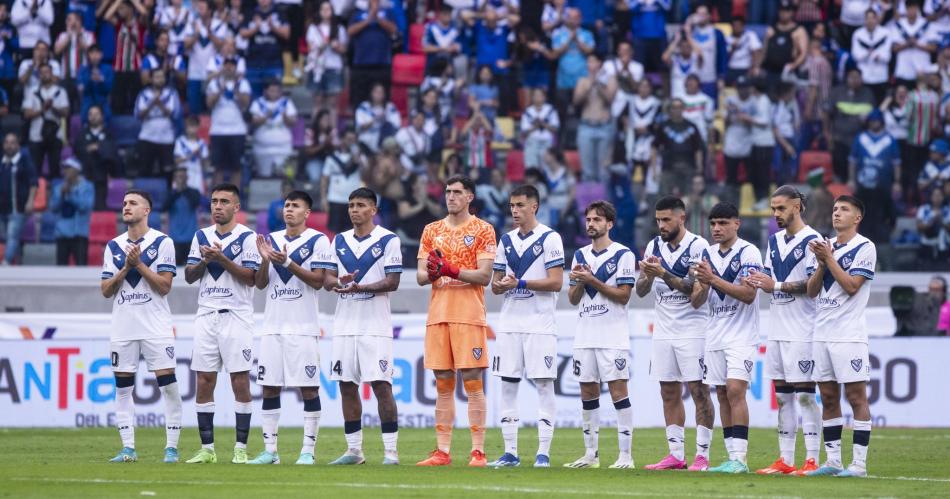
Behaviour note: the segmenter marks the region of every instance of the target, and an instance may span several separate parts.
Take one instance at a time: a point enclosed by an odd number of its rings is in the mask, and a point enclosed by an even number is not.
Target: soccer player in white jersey
[[[630,345],[627,307],[636,278],[636,258],[628,248],[611,240],[608,235],[616,220],[616,210],[608,201],[595,201],[585,208],[586,232],[592,243],[575,252],[570,274],[569,302],[579,308],[573,348],[573,373],[579,379],[582,404],[582,427],[585,445],[585,456],[563,466],[574,468],[599,468],[598,442],[599,438],[599,404],[601,383],[606,382],[617,414],[618,428],[619,458],[610,468],[634,468],[631,450],[633,425],[631,405],[628,396]]]
[[[384,449],[383,465],[399,465],[397,448],[398,430],[397,409],[392,390],[393,364],[393,337],[389,294],[398,289],[403,268],[400,241],[392,232],[373,223],[377,212],[377,194],[370,189],[363,187],[355,190],[348,196],[348,212],[353,228],[336,236],[331,245],[332,258],[325,287],[339,294],[333,325],[333,348],[331,360],[331,379],[339,382],[344,420],[344,428],[347,451],[329,464],[340,465],[361,464],[365,462],[362,447],[362,408],[359,391],[360,383],[370,383],[376,398]]]
[[[708,307],[704,361],[704,383],[716,387],[725,444],[729,455],[729,460],[707,471],[726,473],[748,473],[746,458],[748,443],[749,413],[745,396],[751,376],[759,333],[759,311],[757,290],[740,279],[762,269],[762,259],[758,249],[737,236],[740,223],[738,209],[730,203],[719,203],[710,210],[709,218],[714,244],[704,251],[703,260],[694,269],[702,290],[694,296],[693,306],[698,307],[705,303]]]
[[[747,278],[752,286],[770,294],[770,315],[766,356],[766,376],[773,380],[778,408],[778,433],[780,456],[773,464],[756,472],[760,474],[803,474],[816,469],[820,444],[818,429],[821,421],[819,409],[815,399],[815,385],[812,379],[814,363],[812,353],[812,337],[815,315],[815,300],[807,296],[807,260],[811,252],[808,248],[809,242],[823,238],[803,221],[804,197],[796,188],[786,185],[780,187],[773,193],[770,201],[772,212],[780,231],[770,237],[764,263],[764,272],[751,275]],[[798,419],[796,408],[796,398],[801,409],[802,427],[806,451],[806,461],[800,469],[795,468],[795,453]]]
[[[255,287],[265,291],[266,298],[263,327],[260,332],[256,382],[262,386],[261,420],[265,450],[247,464],[279,464],[280,460],[277,450],[281,387],[299,387],[304,407],[304,432],[302,448],[296,464],[313,465],[321,410],[319,391],[320,384],[318,294],[324,284],[326,269],[330,266],[329,239],[317,230],[307,227],[306,222],[312,207],[312,198],[304,191],[290,191],[284,199],[283,218],[287,228],[267,235],[257,234],[256,245],[261,258],[261,267],[255,275]]]
[[[154,372],[165,402],[166,445],[164,463],[178,463],[178,443],[181,425],[181,399],[175,373],[174,333],[166,295],[170,292],[173,278],[176,272],[174,244],[166,235],[148,227],[148,217],[152,207],[150,195],[145,191],[131,190],[124,195],[122,217],[129,230],[109,242],[104,251],[101,281],[101,292],[105,298],[113,298],[113,308],[110,341],[111,358],[116,384],[116,420],[123,447],[111,462],[133,462],[137,460],[134,438],[134,420],[133,389],[140,356],[144,357],[147,369]]]
[[[655,204],[655,218],[660,235],[647,244],[636,289],[638,296],[643,297],[653,290],[655,294],[655,318],[650,365],[650,378],[659,382],[665,420],[669,455],[657,463],[645,466],[649,470],[687,469],[685,450],[685,412],[682,396],[682,383],[687,384],[695,405],[695,417],[697,426],[696,453],[690,471],[703,471],[708,468],[709,450],[715,416],[708,386],[702,383],[703,373],[702,363],[705,339],[706,311],[691,306],[692,295],[701,291],[690,272],[691,266],[699,263],[708,244],[703,238],[691,233],[685,228],[686,208],[682,200],[675,197],[663,197]]]
[[[808,280],[807,289],[808,296],[817,297],[816,306],[817,310],[813,341],[814,379],[818,384],[822,402],[823,432],[826,462],[808,476],[830,475],[863,477],[867,475],[866,460],[871,429],[871,417],[867,394],[867,384],[869,380],[869,360],[867,327],[865,313],[870,294],[870,282],[873,278],[876,264],[876,248],[874,243],[856,232],[864,216],[864,204],[855,197],[844,195],[836,199],[833,209],[832,223],[837,235],[833,240],[811,241],[810,269],[814,272]],[[840,383],[845,384],[845,396],[853,411],[853,461],[847,469],[842,469],[841,450],[842,419]]]
[[[253,230],[235,221],[235,214],[240,208],[240,191],[234,184],[220,184],[211,190],[211,213],[214,224],[196,232],[187,260],[185,275],[187,283],[199,282],[198,305],[191,369],[197,372],[196,407],[199,432],[202,447],[188,463],[216,463],[213,420],[215,410],[214,395],[218,371],[223,370],[228,372],[235,399],[236,439],[232,463],[244,465],[247,461],[246,446],[252,413],[249,373],[252,366],[253,288],[261,260]]]
[[[493,265],[492,292],[497,295],[504,295],[496,336],[495,354],[492,358],[492,374],[501,378],[501,425],[505,448],[504,455],[489,465],[496,467],[520,466],[517,437],[520,421],[518,411],[518,388],[523,375],[532,381],[538,392],[539,404],[537,425],[539,444],[534,467],[550,467],[550,445],[553,437],[556,412],[554,381],[557,375],[557,331],[555,321],[555,311],[558,294],[563,286],[564,249],[560,234],[538,222],[536,216],[540,200],[538,190],[532,185],[522,185],[511,190],[509,202],[515,229],[503,235],[496,249],[496,257]]]

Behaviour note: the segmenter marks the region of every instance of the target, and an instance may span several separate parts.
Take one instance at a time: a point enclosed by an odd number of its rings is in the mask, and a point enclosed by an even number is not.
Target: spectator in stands
[[[776,142],[773,130],[773,105],[766,92],[766,83],[761,79],[757,79],[752,86],[753,113],[748,116],[747,124],[749,125],[752,145],[749,164],[747,164],[747,178],[752,185],[756,201],[755,210],[766,210],[769,205],[768,191],[771,179],[772,164]]]
[[[401,149],[400,161],[406,171],[413,171],[419,173],[425,173],[427,166],[427,161],[431,146],[430,138],[424,129],[426,120],[425,115],[417,110],[410,111],[409,123],[395,134],[395,138]]]
[[[852,43],[852,36],[862,25],[865,19],[866,12],[870,9],[880,10],[876,0],[844,0],[839,4],[841,5],[839,21],[842,33],[840,37],[843,42],[845,47],[850,47]]]
[[[62,149],[62,134],[61,120],[69,114],[69,103],[66,90],[56,84],[50,64],[43,64],[39,68],[40,86],[30,91],[24,96],[23,109],[23,119],[29,122],[29,131],[28,135],[30,154],[38,170],[42,167],[44,160],[47,162],[49,178],[58,178],[60,174],[60,156]]]
[[[394,135],[401,126],[401,116],[394,103],[388,100],[386,86],[381,82],[377,82],[372,85],[368,100],[360,103],[356,110],[355,117],[356,128],[359,134],[359,142],[371,152],[377,152],[383,139]]]
[[[136,101],[135,116],[142,123],[136,148],[138,171],[139,175],[167,178],[170,182],[174,167],[175,120],[180,112],[180,101],[177,91],[166,83],[166,74],[162,69],[151,70],[150,85],[142,90]]]
[[[94,106],[99,108],[108,122],[111,116],[110,98],[114,80],[114,71],[111,65],[102,62],[103,53],[101,48],[97,45],[91,45],[87,52],[88,62],[80,69],[78,79],[78,89],[81,95],[80,115],[84,117],[88,116],[88,111]]]
[[[129,2],[117,1],[112,4],[105,13],[105,19],[114,25],[116,36],[113,68],[115,72],[112,99],[112,111],[117,114],[132,114],[135,100],[141,88],[140,74],[141,60],[144,53],[144,42],[146,27],[139,17],[148,18],[148,12],[138,0],[133,0]]]
[[[551,49],[549,58],[557,61],[557,67],[556,82],[558,107],[562,117],[566,118],[568,105],[573,101],[574,90],[580,78],[587,76],[587,69],[586,56],[594,51],[595,41],[592,34],[588,31],[580,27],[581,15],[576,8],[568,8],[565,15],[564,24],[551,34]]]
[[[350,128],[343,133],[340,147],[329,155],[324,165],[320,188],[322,210],[328,214],[328,229],[335,233],[342,233],[350,224],[348,214],[348,199],[351,192],[362,185],[362,176],[366,167],[366,159],[360,148],[355,131]]]
[[[294,190],[294,183],[288,179],[284,179],[281,183],[281,192],[279,197],[271,202],[267,211],[267,225],[268,231],[273,232],[283,230],[287,227],[283,215],[283,210],[286,197],[290,192]]]
[[[331,123],[336,123],[337,99],[342,90],[344,81],[343,72],[348,40],[346,29],[336,20],[330,0],[323,0],[318,7],[319,20],[310,25],[307,31],[306,38],[308,49],[307,69],[310,75],[308,87],[314,92],[314,110],[329,109]]]
[[[9,132],[4,138],[3,145],[3,158],[0,164],[0,221],[5,228],[5,237],[6,245],[4,254],[0,260],[0,266],[13,264],[19,254],[21,231],[26,218],[33,213],[34,199],[38,185],[38,174],[28,152],[20,146],[18,134]]]
[[[478,69],[475,83],[469,86],[468,90],[469,108],[475,111],[479,111],[485,118],[494,124],[499,104],[499,88],[495,83],[493,69],[487,65],[480,65]]]
[[[195,17],[193,12],[188,8],[183,5],[183,0],[169,0],[163,8],[156,8],[153,25],[157,28],[169,34],[168,54],[173,55],[178,55],[183,53],[183,49],[188,33],[188,28],[193,22]]]
[[[444,214],[443,209],[438,200],[429,195],[426,189],[426,181],[424,176],[410,173],[404,182],[405,197],[397,204],[398,223],[396,231],[400,236],[401,243],[403,247],[404,256],[410,257],[407,261],[416,258],[416,253],[423,230],[427,224],[434,222]]]
[[[245,77],[247,71],[245,58],[240,55],[237,48],[237,43],[234,38],[226,38],[223,43],[220,50],[208,61],[207,70],[207,75],[208,81],[218,77],[223,70],[224,61],[230,58],[236,60],[236,74],[241,78]]]
[[[305,131],[304,146],[304,153],[306,160],[305,168],[309,181],[319,183],[322,176],[322,171],[326,158],[337,146],[339,141],[335,127],[332,123],[329,110],[323,109],[318,111],[311,124]]]
[[[452,125],[450,116],[441,109],[439,103],[439,95],[436,88],[430,88],[421,92],[418,112],[423,115],[424,119],[423,129],[428,138],[428,161],[437,164],[441,163],[443,151],[447,140],[451,139]]]
[[[934,189],[930,193],[927,203],[922,204],[917,210],[917,230],[920,236],[920,247],[918,255],[920,269],[923,270],[944,267],[950,255],[950,236],[945,227],[950,223],[950,219],[946,219],[945,215],[950,213],[946,208],[943,191],[939,189]]]
[[[911,310],[907,317],[900,334],[905,333],[911,336],[940,336],[946,334],[940,325],[942,310],[947,302],[947,282],[942,276],[936,275],[931,278],[926,293],[915,292]]]
[[[256,9],[250,19],[245,22],[240,31],[240,36],[247,41],[248,45],[246,50],[247,66],[247,78],[253,90],[253,95],[259,96],[266,81],[283,78],[282,43],[290,37],[290,27],[281,12],[274,8],[272,0],[258,0]]]
[[[772,124],[776,145],[774,153],[775,160],[775,184],[780,185],[798,182],[798,156],[799,132],[802,124],[801,115],[798,104],[796,87],[792,84],[784,83],[779,88],[779,98],[773,106]]]
[[[820,167],[812,167],[808,165],[803,166],[809,168],[806,181],[811,189],[807,202],[807,209],[804,214],[805,222],[826,238],[833,237],[835,232],[832,225],[832,214],[835,197],[830,192],[824,179],[824,169]]]
[[[251,96],[251,87],[247,79],[237,76],[237,59],[229,58],[223,62],[221,73],[210,81],[206,89],[206,98],[207,106],[211,111],[210,141],[211,151],[211,163],[215,173],[214,183],[217,184],[223,181],[226,174],[230,177],[231,182],[241,186],[242,166],[247,130],[243,115],[250,102]]]
[[[404,167],[401,160],[402,149],[394,136],[383,141],[379,153],[370,161],[374,161],[364,177],[364,183],[382,197],[388,200],[392,205],[388,211],[392,211],[398,201],[404,197],[402,180],[413,171]],[[383,211],[382,216],[388,215]],[[438,177],[437,172],[433,176]],[[427,171],[424,167],[423,172]]]
[[[891,26],[891,35],[893,42],[893,50],[896,54],[894,70],[894,75],[898,82],[910,87],[914,86],[917,75],[931,64],[932,55],[936,53],[937,44],[940,40],[939,35],[920,11],[921,4],[920,0],[906,0],[905,5],[906,15],[895,20]]]
[[[762,41],[754,31],[746,29],[746,19],[741,16],[734,16],[731,23],[732,27],[732,35],[726,39],[728,61],[725,82],[731,86],[740,75],[747,75],[752,68],[758,66],[758,62],[762,56]]]
[[[391,84],[392,37],[397,31],[397,27],[389,18],[387,11],[380,9],[380,0],[367,0],[367,9],[358,8],[354,10],[347,32],[351,40],[353,51],[352,62],[350,66],[350,102],[362,102],[368,99],[373,88],[378,82],[387,92]]]
[[[727,64],[727,51],[725,38],[722,32],[711,23],[709,8],[704,4],[697,4],[694,14],[687,18],[684,29],[688,32],[694,44],[702,55],[700,66],[696,69],[701,85],[701,90],[715,102],[718,98],[718,87],[724,80]]]
[[[543,187],[547,194],[545,203],[546,213],[541,213],[539,208],[538,216],[547,220],[546,224],[553,228],[558,229],[563,216],[567,214],[575,197],[576,179],[574,173],[568,170],[563,152],[559,148],[551,147],[545,150],[541,167]]]
[[[488,222],[495,228],[496,233],[503,233],[505,227],[506,215],[508,213],[509,187],[506,180],[504,172],[500,169],[493,169],[490,174],[490,183],[480,182],[476,187],[476,202],[482,206],[478,213],[479,217]]]
[[[460,131],[459,138],[462,145],[465,166],[471,169],[478,169],[482,170],[494,167],[494,155],[492,149],[492,143],[494,136],[494,126],[479,110],[475,110]]]
[[[740,164],[745,164],[747,172],[752,166],[750,160],[752,148],[752,138],[750,125],[751,117],[754,113],[756,101],[752,95],[752,84],[746,75],[740,75],[736,81],[737,93],[726,97],[725,137],[723,143],[723,151],[726,169],[726,183],[729,190],[729,201],[734,204],[738,203],[739,180],[738,175]]]
[[[543,33],[549,34],[562,25],[566,15],[566,0],[552,0],[544,2],[544,6],[541,17],[541,25]],[[621,1],[615,8],[620,8]]]
[[[703,55],[691,37],[683,35],[683,30],[678,30],[661,58],[670,68],[669,76],[670,90],[670,95],[674,97],[681,97],[685,91],[685,81],[688,76],[696,73],[703,63]]]
[[[908,129],[909,127],[909,111],[906,106],[909,94],[907,87],[902,85],[897,85],[888,95],[879,107],[882,111],[884,115],[885,127],[888,133],[897,140],[901,152],[902,162],[906,162]]]
[[[173,152],[176,170],[181,169],[186,170],[188,187],[195,189],[201,196],[206,194],[204,173],[210,164],[210,157],[209,150],[206,144],[198,135],[200,123],[197,115],[191,115],[185,119],[185,126],[184,133],[175,140]]]
[[[61,58],[62,84],[70,94],[70,101],[74,104],[78,103],[77,81],[80,68],[87,64],[87,49],[95,44],[95,37],[93,33],[84,29],[79,13],[72,12],[66,16],[66,29],[58,36],[54,45],[54,53]]]
[[[32,58],[23,60],[20,64],[18,70],[18,76],[19,82],[22,86],[24,95],[38,87],[40,83],[39,72],[39,68],[44,64],[50,65],[53,75],[57,79],[61,77],[61,69],[59,62],[50,58],[50,54],[49,45],[45,42],[40,41],[32,48]]]
[[[118,168],[118,158],[115,145],[104,123],[104,114],[100,107],[93,105],[88,110],[85,116],[86,123],[76,139],[73,151],[81,165],[85,176],[93,183],[95,194],[94,210],[105,210],[108,187],[108,178],[115,175]]]
[[[255,100],[250,107],[251,123],[255,129],[252,144],[257,174],[261,177],[284,176],[286,163],[293,153],[293,143],[291,127],[295,125],[297,120],[297,110],[292,100],[283,95],[283,90],[279,80],[271,80],[265,84],[264,95]]]
[[[944,300],[940,309],[937,327],[937,335],[950,336],[950,301],[947,300],[947,292],[946,294],[947,286],[946,279],[941,278],[944,290]]]
[[[555,139],[560,123],[557,113],[553,106],[547,103],[546,93],[543,88],[534,88],[531,93],[531,103],[523,112],[520,121],[520,129],[523,136],[524,154],[524,163],[526,168],[537,168],[541,166],[545,154],[548,149],[555,145]]]
[[[890,267],[890,236],[896,222],[897,214],[893,199],[900,194],[902,170],[896,141],[884,129],[883,116],[880,110],[875,109],[867,117],[867,129],[856,137],[850,149],[848,185],[865,206],[862,222],[862,233],[875,243],[878,250],[879,260],[882,270]]]
[[[63,180],[52,183],[52,193],[49,205],[49,212],[56,215],[55,230],[56,254],[56,264],[60,266],[69,265],[71,256],[78,267],[87,265],[90,219],[94,204],[94,187],[82,174],[82,166],[74,157],[63,161]]]
[[[709,143],[709,132],[715,113],[715,104],[712,98],[702,90],[701,82],[699,76],[695,73],[691,73],[686,78],[684,91],[679,97],[684,103],[684,117],[698,128],[704,142]]]
[[[929,147],[930,153],[929,160],[919,174],[917,180],[917,185],[919,192],[921,192],[925,199],[930,199],[930,194],[931,190],[943,190],[943,184],[950,181],[950,162],[948,162],[948,156],[950,156],[950,146],[944,138],[937,138],[932,141]]]
[[[752,73],[756,75],[763,70],[767,79],[769,93],[774,93],[786,75],[793,75],[804,62],[808,51],[808,35],[803,27],[794,20],[794,6],[789,1],[783,1],[779,7],[777,22],[767,29],[764,43],[765,47],[765,53]]]
[[[12,96],[17,75],[17,69],[15,61],[19,55],[19,42],[16,29],[9,19],[9,10],[7,4],[0,4],[0,85],[7,94]]]
[[[904,172],[902,188],[905,199],[913,205],[917,204],[920,200],[916,182],[929,157],[929,144],[935,133],[939,133],[938,121],[940,96],[932,89],[940,87],[934,84],[936,79],[935,68],[931,66],[919,73],[916,87],[910,94],[907,101],[908,117],[908,130],[907,141],[903,166]]]
[[[621,41],[617,46],[616,57],[604,63],[601,72],[603,76],[611,76],[616,79],[618,88],[612,107],[612,113],[614,117],[620,116],[626,109],[630,101],[638,92],[638,84],[644,77],[643,65],[633,59],[633,48],[631,43],[627,41]]]
[[[509,70],[512,66],[512,61],[509,49],[509,44],[512,40],[512,33],[507,23],[502,22],[503,18],[498,15],[496,9],[487,4],[481,15],[469,17],[467,22],[474,23],[475,57],[475,64],[478,69],[476,82],[486,86],[485,73],[487,67],[492,78],[491,85],[502,90],[496,98],[496,107],[500,106],[504,115],[516,105],[511,98],[515,96],[516,88]],[[494,120],[494,111],[486,109],[482,112],[489,120]]]
[[[641,175],[645,176],[655,165],[655,158],[653,145],[654,137],[654,125],[663,103],[653,94],[653,86],[649,79],[644,78],[637,84],[637,92],[628,103],[624,137],[628,160],[632,162],[635,170],[639,169]]]
[[[823,129],[832,154],[834,173],[841,182],[848,180],[848,160],[850,149],[853,144],[854,140],[863,128],[865,119],[875,106],[874,97],[871,91],[863,86],[860,71],[852,65],[847,71],[845,84],[836,86],[823,106]]]
[[[183,83],[186,77],[186,66],[183,57],[172,51],[170,47],[170,34],[166,31],[159,31],[154,37],[154,50],[144,56],[142,60],[141,71],[142,86],[147,86],[151,83],[149,79],[152,71],[157,69],[161,70],[165,73],[167,82],[171,85],[177,86],[179,82]]]
[[[852,38],[851,54],[862,75],[862,81],[874,94],[876,103],[881,103],[886,95],[889,77],[888,69],[892,53],[892,36],[889,29],[879,26],[879,15],[874,9],[870,9],[866,12],[864,25],[855,32]]]
[[[25,57],[29,56],[36,43],[41,41],[49,45],[51,40],[50,35],[50,28],[54,23],[54,17],[53,0],[14,0],[11,12],[11,21],[18,31],[21,54]]]
[[[801,144],[801,149],[816,149],[820,144],[821,140],[824,136],[822,128],[822,115],[832,87],[833,71],[831,64],[822,51],[821,41],[813,38],[809,42],[809,52],[803,66],[808,75],[805,92],[805,100],[803,112],[803,122]],[[823,149],[828,149],[830,145],[825,144]]]
[[[658,72],[664,69],[664,65],[660,57],[666,50],[667,35],[666,30],[666,16],[671,6],[671,0],[629,0],[631,16],[631,31],[635,52],[638,62],[642,63],[646,72]]]
[[[611,114],[611,106],[617,90],[616,78],[610,77],[603,79],[597,77],[603,63],[596,53],[590,53],[587,57],[587,74],[577,82],[573,98],[574,105],[579,109],[580,124],[577,129],[577,137],[576,141],[581,159],[582,175],[584,181],[602,181],[604,169],[609,163],[613,149],[615,132]]]
[[[687,218],[686,225],[687,230],[691,232],[707,239],[711,237],[710,226],[708,218],[709,214],[714,206],[721,201],[718,197],[707,189],[704,175],[699,174],[692,176],[689,193],[683,200],[686,205]]]
[[[438,95],[438,106],[442,114],[442,120],[450,120],[454,113],[456,101],[465,83],[464,77],[456,79],[454,70],[452,65],[442,60],[436,60],[426,71],[427,73],[420,87],[420,91],[424,94],[430,90],[435,90]]]
[[[427,24],[423,38],[423,51],[427,55],[426,70],[430,69],[437,59],[455,66],[457,74],[465,74],[467,67],[467,59],[462,51],[461,32],[452,20],[452,7],[446,3],[442,3],[436,20]]]
[[[685,106],[682,100],[674,97],[669,106],[669,119],[665,122],[658,126],[654,143],[662,160],[662,166],[660,184],[660,192],[668,193],[675,196],[682,196],[687,192],[693,175],[704,173],[703,162],[703,152],[705,147],[699,131],[695,125],[686,120],[683,115]]]
[[[197,114],[206,112],[204,86],[208,78],[208,66],[210,61],[216,53],[232,35],[225,21],[213,16],[208,0],[196,0],[192,3],[196,11],[192,21],[185,31],[185,37],[183,42],[184,52],[188,59],[186,96],[189,113]]]
[[[175,245],[176,264],[180,266],[185,265],[193,237],[198,229],[197,210],[201,203],[201,194],[189,184],[193,183],[190,178],[188,169],[183,167],[177,167],[174,173],[167,207],[169,226],[169,236]]]

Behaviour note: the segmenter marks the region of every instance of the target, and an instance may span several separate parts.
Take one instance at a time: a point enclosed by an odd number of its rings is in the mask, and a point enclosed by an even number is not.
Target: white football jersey
[[[153,289],[136,269],[132,269],[128,273],[113,299],[113,305],[110,340],[115,341],[125,341],[164,338],[170,338],[174,336],[170,311],[166,296],[162,296]],[[129,240],[127,232],[111,240],[106,246],[104,252],[101,278],[105,280],[111,278],[124,267],[126,259],[125,245],[139,243],[141,250],[140,261],[154,272],[169,272],[176,275],[174,243],[164,234],[151,228],[142,238],[136,241]]]
[[[287,268],[271,263],[269,267],[269,282],[265,290],[266,298],[263,327],[260,331],[260,336],[269,334],[320,336],[318,297],[319,289],[309,286],[296,276]],[[275,251],[285,251],[290,259],[305,270],[332,268],[332,256],[329,251],[330,244],[326,236],[315,229],[307,228],[304,232],[293,238],[288,237],[285,230],[271,233],[268,239]]]
[[[858,291],[852,296],[845,292],[827,269],[823,276],[823,283],[816,301],[817,310],[813,341],[852,342],[868,343],[868,337],[865,313],[870,294],[870,283],[864,283]],[[862,235],[858,234],[844,245],[838,246],[835,238],[831,240],[835,258],[840,266],[852,276],[857,275],[873,280],[877,257],[875,244]],[[809,258],[808,271],[810,276],[817,268],[817,259],[812,253]]]
[[[807,225],[790,239],[784,229],[770,237],[763,271],[777,282],[791,282],[808,281],[808,256],[812,253],[808,246],[811,241],[824,239],[817,231]],[[795,295],[776,290],[771,294],[768,339],[780,341],[811,342],[814,328],[815,310],[815,302],[805,294]]]
[[[627,315],[627,306],[610,301],[591,286],[586,286],[578,307],[578,316],[573,347],[580,348],[622,349],[626,350],[630,348],[630,326]],[[628,248],[613,241],[610,246],[598,253],[593,250],[592,245],[588,245],[575,252],[571,268],[579,264],[587,264],[598,279],[610,286],[635,285],[636,277],[636,257]],[[570,286],[578,285],[575,281],[571,281]]]
[[[494,271],[512,275],[517,279],[538,280],[547,278],[547,269],[564,266],[563,242],[559,234],[543,224],[540,224],[526,235],[521,235],[518,228],[503,235],[496,250],[496,256],[493,266]],[[533,291],[518,288],[506,291],[499,319],[499,331],[504,332],[545,334],[556,335],[555,312],[558,292]]]
[[[332,262],[332,270],[336,270],[339,275],[357,273],[354,280],[358,283],[369,284],[383,280],[389,273],[399,273],[403,272],[401,247],[399,238],[390,231],[377,225],[368,236],[361,238],[356,237],[352,229],[337,235],[331,244]],[[333,328],[334,336],[366,335],[392,337],[392,329],[389,293],[359,293],[340,294],[337,303]]]
[[[752,304],[746,304],[714,288],[710,288],[707,302],[709,315],[706,330],[706,350],[720,350],[728,347],[756,345],[759,339],[759,303],[757,294]],[[715,244],[704,251],[704,258],[709,260],[713,270],[718,276],[729,283],[740,284],[740,278],[748,276],[750,272],[762,270],[762,260],[759,250],[749,243],[739,238],[726,252],[720,252],[719,244]]]
[[[199,281],[198,315],[220,310],[228,310],[239,315],[248,322],[252,321],[253,307],[253,286],[248,286],[239,282],[217,262],[209,262],[206,271]],[[218,234],[214,225],[198,230],[193,239],[187,261],[189,265],[197,264],[202,260],[199,246],[212,246],[215,242],[219,243],[225,256],[244,268],[259,270],[261,258],[257,249],[256,234],[250,228],[238,223],[231,231],[225,234]]]
[[[705,338],[705,328],[708,314],[704,308],[696,309],[691,305],[690,296],[671,288],[660,278],[655,278],[653,285],[655,300],[655,320],[653,334],[653,339],[690,339]],[[708,244],[704,239],[683,229],[685,233],[678,246],[674,247],[657,237],[649,242],[645,250],[645,256],[655,256],[660,259],[663,268],[678,278],[687,277],[691,264],[700,262]]]

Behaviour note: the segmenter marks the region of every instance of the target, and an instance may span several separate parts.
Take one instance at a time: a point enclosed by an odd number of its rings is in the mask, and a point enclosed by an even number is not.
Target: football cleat
[[[468,466],[473,467],[486,467],[488,463],[484,452],[477,450],[473,450],[470,455],[470,460]]]
[[[608,467],[611,469],[631,469],[635,468],[634,463],[632,456],[628,453],[621,453],[616,462]]]
[[[677,470],[686,469],[687,465],[685,459],[681,460],[670,454],[657,463],[646,465],[644,469],[651,470]]]
[[[137,462],[137,455],[136,451],[132,448],[128,447],[123,447],[119,453],[109,461],[114,463],[131,462]]]
[[[345,453],[335,460],[327,464],[330,465],[360,465],[365,463],[365,458],[361,452],[356,452],[348,449]]]
[[[749,471],[748,466],[740,461],[736,460],[729,460],[716,467],[708,469],[708,472],[717,473],[735,474],[748,473]]]
[[[311,453],[301,453],[296,462],[294,463],[297,465],[313,465],[315,462],[314,455]]]
[[[825,464],[813,471],[806,473],[805,476],[813,477],[816,476],[836,476],[844,471],[839,463],[832,463],[826,462]]]
[[[707,471],[709,468],[709,461],[705,456],[701,455],[697,455],[694,459],[693,464],[686,469],[689,471]]]
[[[599,459],[596,455],[592,456],[586,455],[570,463],[566,463],[562,466],[569,468],[599,468],[600,466]]]
[[[520,458],[510,453],[506,452],[500,457],[495,461],[488,463],[488,466],[495,468],[506,467],[516,467],[520,465]]]
[[[806,476],[807,473],[814,471],[818,469],[818,467],[814,458],[809,458],[802,467],[793,473],[791,475],[798,476]]]
[[[439,449],[436,449],[429,454],[429,457],[417,463],[416,466],[447,466],[451,464],[451,458],[449,454]]]
[[[191,464],[213,464],[217,463],[217,459],[216,454],[213,450],[205,448],[201,448],[192,458],[186,461],[186,463]]]
[[[765,468],[757,470],[756,474],[764,475],[783,474],[788,475],[798,470],[793,466],[786,464],[783,458],[779,457],[776,461],[769,466]]]
[[[394,452],[384,452],[384,459],[382,463],[384,465],[399,465],[398,453]]]
[[[550,459],[548,455],[542,454],[538,454],[535,461],[534,466],[536,468],[550,468]]]
[[[866,469],[852,464],[848,468],[844,470],[840,473],[835,476],[837,477],[854,477],[865,478],[867,477],[867,473]]]
[[[163,462],[168,464],[179,463],[179,454],[176,448],[169,447],[165,449]]]
[[[252,460],[246,461],[246,464],[254,465],[280,464],[280,460],[277,453],[271,453],[266,451],[262,451],[257,457]]]
[[[248,461],[246,448],[235,447],[233,453],[232,464],[247,464]]]

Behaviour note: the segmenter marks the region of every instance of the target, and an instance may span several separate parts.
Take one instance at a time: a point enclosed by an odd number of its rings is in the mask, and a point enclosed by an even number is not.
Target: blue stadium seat
[[[143,177],[132,180],[132,188],[139,189],[147,192],[152,196],[153,213],[160,212],[166,207],[168,196],[168,188],[167,181],[162,178]]]
[[[126,179],[120,178],[109,179],[106,201],[106,206],[111,210],[121,210],[125,193],[129,187],[129,183]]]
[[[46,243],[55,242],[55,224],[57,219],[56,215],[48,211],[41,213],[39,239],[41,243]]]
[[[116,115],[112,117],[111,126],[111,131],[117,147],[130,147],[135,145],[138,139],[138,135],[141,127],[139,120],[130,115]]]

